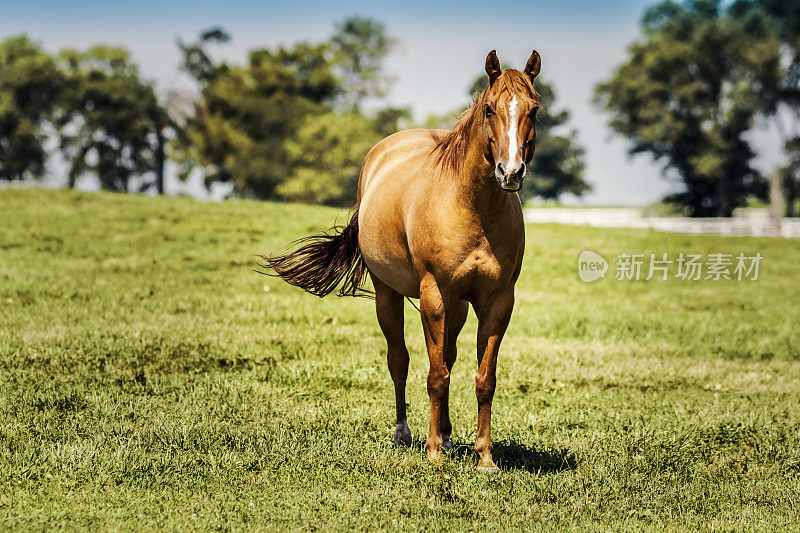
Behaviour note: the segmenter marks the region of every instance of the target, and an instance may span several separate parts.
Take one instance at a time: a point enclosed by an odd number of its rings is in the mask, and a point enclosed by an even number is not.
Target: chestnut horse
[[[398,132],[376,144],[367,155],[361,171],[356,209],[347,227],[335,227],[331,233],[301,239],[302,246],[287,255],[264,257],[264,264],[284,280],[322,297],[341,285],[339,296],[361,294],[365,271],[369,272],[374,288],[378,321],[388,346],[388,367],[394,384],[397,417],[394,438],[397,445],[410,445],[411,436],[406,417],[405,388],[409,362],[404,336],[404,297],[418,299],[429,359],[427,386],[430,402],[430,424],[425,448],[430,459],[441,457],[441,447],[450,448],[451,425],[448,406],[450,373],[456,358],[456,341],[471,303],[478,319],[476,394],[479,407],[475,446],[481,471],[498,471],[493,461],[490,434],[491,407],[495,389],[498,350],[512,314],[515,283],[520,273],[524,249],[524,224],[518,192],[534,152],[536,113],[540,104],[532,82],[540,70],[540,55],[534,50],[523,72],[511,69],[501,70],[496,53],[491,51],[484,66],[490,83],[451,131],[419,129]]]

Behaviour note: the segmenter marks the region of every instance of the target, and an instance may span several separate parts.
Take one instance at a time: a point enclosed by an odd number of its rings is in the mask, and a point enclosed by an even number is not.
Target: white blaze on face
[[[512,172],[516,170],[516,161],[518,148],[517,141],[517,127],[518,122],[517,117],[518,105],[517,98],[515,95],[509,105],[509,109],[508,146],[508,157],[506,167],[506,172]]]

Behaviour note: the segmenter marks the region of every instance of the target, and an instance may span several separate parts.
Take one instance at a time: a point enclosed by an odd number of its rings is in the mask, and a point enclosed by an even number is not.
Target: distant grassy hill
[[[417,312],[407,304],[406,331],[412,359],[408,390],[414,447],[398,450],[392,446],[393,400],[382,340],[369,299],[315,298],[274,279],[254,273],[255,255],[345,220],[344,211],[310,206],[249,202],[206,203],[185,199],[38,190],[0,190],[0,525],[12,528],[267,528],[382,529],[659,528],[779,528],[799,523],[796,497],[800,489],[800,241],[696,236],[550,225],[528,225],[525,262],[512,323],[501,351],[493,423],[496,458],[504,472],[494,477],[476,474],[471,449],[476,422],[474,316],[461,335],[451,394],[456,452],[444,464],[428,465],[422,446],[427,425],[426,359]],[[673,260],[681,253],[763,255],[758,281],[614,281],[614,260],[620,253],[667,254]],[[577,278],[577,257],[588,248],[612,262],[604,279],[586,285]]]

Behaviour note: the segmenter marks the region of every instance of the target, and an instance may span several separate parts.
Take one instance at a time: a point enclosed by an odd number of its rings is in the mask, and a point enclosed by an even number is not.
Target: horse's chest
[[[466,293],[483,290],[493,290],[507,285],[512,282],[521,255],[521,240],[509,235],[500,236],[479,229],[471,231],[466,231],[442,233],[430,239],[425,248],[425,262],[438,279],[448,279],[457,292]]]
[[[509,261],[505,261],[490,251],[483,248],[478,248],[467,253],[462,263],[455,268],[454,275],[454,279],[462,279],[480,283],[502,283],[505,278],[509,278],[514,265]]]

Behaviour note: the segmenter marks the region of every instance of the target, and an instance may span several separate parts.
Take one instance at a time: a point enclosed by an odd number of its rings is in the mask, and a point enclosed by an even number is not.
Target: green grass
[[[381,338],[369,299],[315,298],[276,280],[252,273],[256,255],[345,219],[342,211],[316,207],[249,202],[205,203],[184,199],[34,190],[2,190],[0,200],[0,526],[15,529],[266,529],[641,530],[787,530],[800,522],[800,241],[675,235],[644,231],[538,225],[527,227],[527,248],[514,316],[501,352],[493,418],[494,455],[504,472],[494,476],[477,474],[471,448],[476,425],[474,315],[462,334],[450,392],[457,450],[441,464],[429,464],[422,449],[427,425],[426,360],[417,313],[407,303],[406,328],[412,359],[408,388],[409,416],[416,443],[408,450],[392,447],[393,397]],[[764,257],[759,281],[669,281],[580,283],[575,272],[578,253],[587,247],[611,259],[621,252],[664,253],[760,252]]]

